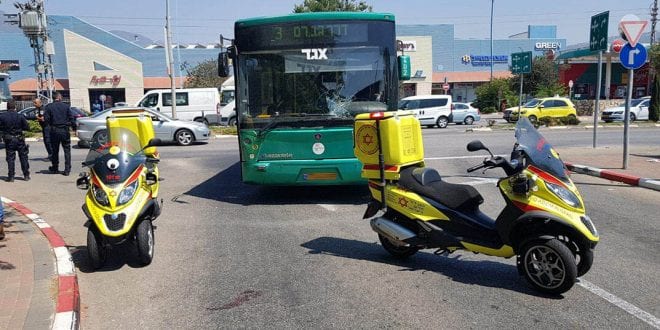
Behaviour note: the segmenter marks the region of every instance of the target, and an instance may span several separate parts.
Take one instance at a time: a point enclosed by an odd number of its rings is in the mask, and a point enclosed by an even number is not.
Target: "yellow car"
[[[567,117],[570,122],[576,122],[577,118],[576,106],[568,98],[560,97],[550,97],[548,98],[534,98],[521,107],[520,115],[525,116],[533,123],[537,122],[538,119],[545,117],[563,118]],[[510,115],[512,120],[517,120],[518,114],[516,108]]]

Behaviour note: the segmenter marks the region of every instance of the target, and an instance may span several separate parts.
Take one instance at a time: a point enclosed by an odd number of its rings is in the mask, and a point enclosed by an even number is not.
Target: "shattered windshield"
[[[388,58],[383,48],[372,46],[315,49],[275,50],[245,53],[240,56],[240,66],[243,70],[239,72],[240,100],[237,100],[237,109],[240,113],[242,123],[249,121],[255,126],[264,126],[275,120],[280,123],[307,121],[320,118],[351,121],[356,114],[364,112],[385,111],[388,107],[385,95]]]

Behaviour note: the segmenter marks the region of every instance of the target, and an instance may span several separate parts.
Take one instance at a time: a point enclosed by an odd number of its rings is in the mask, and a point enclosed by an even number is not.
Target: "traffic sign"
[[[613,41],[612,46],[612,51],[617,52],[615,53],[620,53],[620,52],[623,47],[625,43],[624,41],[620,39],[617,39]]]
[[[450,85],[448,83],[444,83],[442,86],[443,90],[448,91],[450,89]]]
[[[636,46],[644,30],[648,23],[648,21],[644,20],[640,20],[637,16],[633,15],[625,15],[620,22],[620,26],[622,30],[625,35],[628,42],[632,47]]]
[[[514,53],[511,55],[512,61],[512,73],[516,74],[529,73],[531,72],[532,62],[532,51],[527,51],[529,52],[524,52]]]
[[[592,51],[607,50],[608,31],[609,17],[609,10],[598,14],[591,17],[590,38],[590,50]]]
[[[620,59],[621,63],[625,68],[630,69],[637,69],[643,65],[646,61],[647,57],[647,53],[646,49],[643,45],[638,43],[634,48],[630,44],[626,44],[622,49],[620,53]]]

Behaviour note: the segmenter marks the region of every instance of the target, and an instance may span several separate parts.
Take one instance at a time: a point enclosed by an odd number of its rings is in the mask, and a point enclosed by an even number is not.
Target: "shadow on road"
[[[107,258],[103,266],[99,269],[95,269],[90,265],[86,246],[67,246],[72,256],[72,259],[76,267],[80,271],[83,273],[106,272],[115,271],[125,266],[128,266],[132,268],[139,268],[144,267],[139,261],[136,248],[134,244],[130,242],[126,242],[122,244],[114,246],[106,252],[108,252]]]
[[[333,256],[381,263],[399,267],[398,271],[429,271],[444,275],[457,282],[465,284],[499,288],[535,296],[556,299],[563,299],[563,296],[545,295],[540,293],[527,286],[524,278],[519,275],[515,266],[509,265],[494,261],[468,260],[463,259],[461,255],[437,256],[431,253],[421,251],[408,259],[402,260],[391,257],[379,244],[347,239],[331,237],[321,237],[300,245],[308,249],[310,254],[323,254]]]
[[[216,175],[181,195],[175,198],[174,202],[187,203],[184,196],[187,195],[207,199],[242,205],[272,205],[295,204],[316,204],[323,203],[360,205],[369,202],[369,191],[366,184],[359,186],[309,186],[287,187],[256,186],[244,184],[241,180],[240,163],[235,163]]]

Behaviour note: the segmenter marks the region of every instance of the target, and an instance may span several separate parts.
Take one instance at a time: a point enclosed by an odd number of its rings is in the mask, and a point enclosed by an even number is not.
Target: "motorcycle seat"
[[[450,208],[465,212],[477,210],[479,205],[485,200],[474,187],[468,185],[448,183],[443,181],[440,175],[435,169],[423,167],[409,167],[400,172],[399,186],[412,191],[429,198]]]

